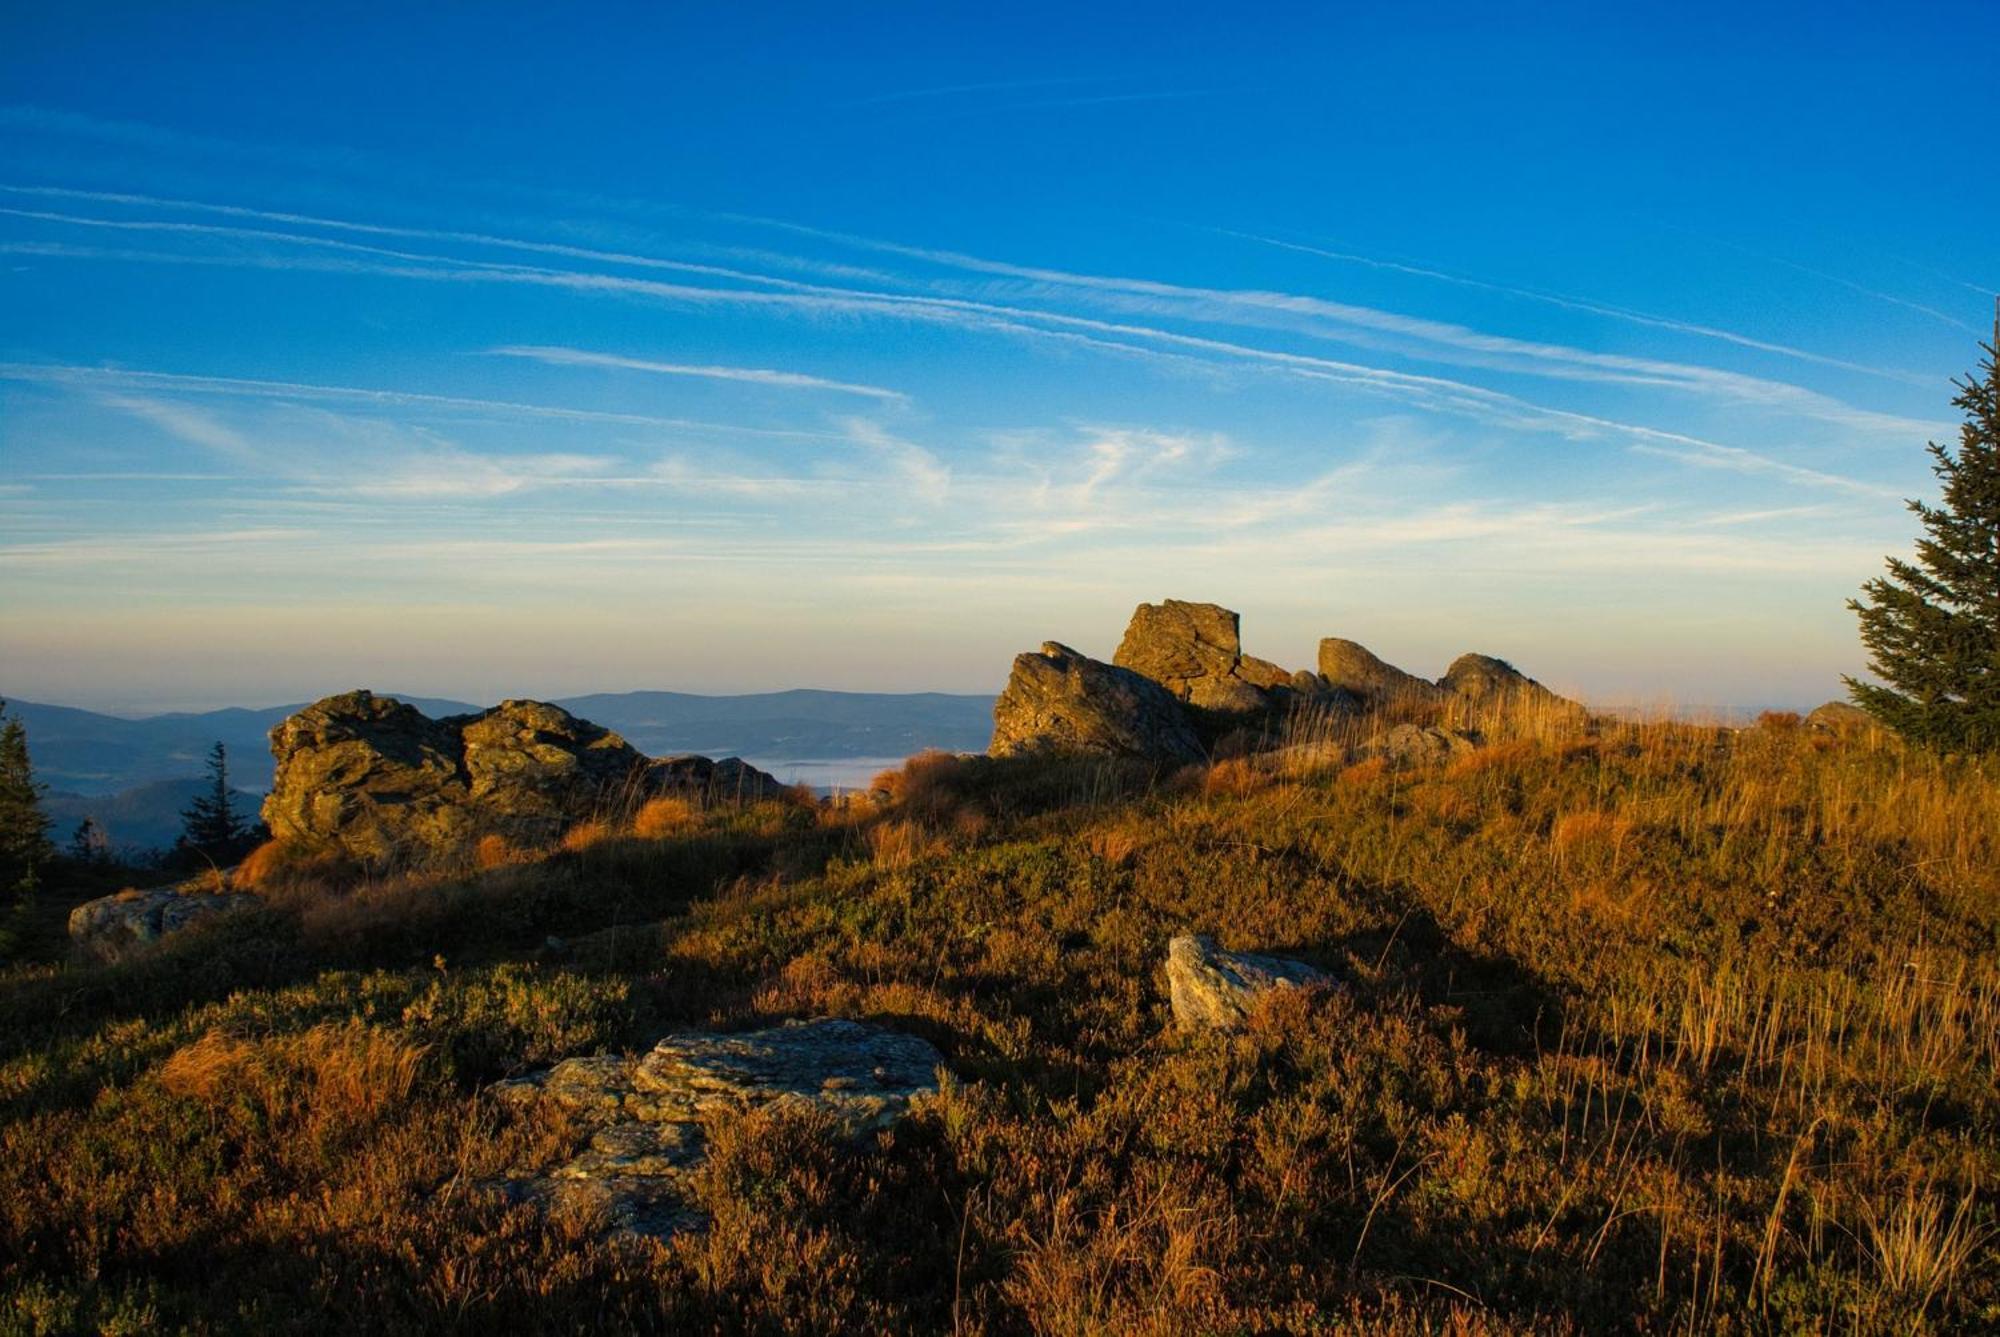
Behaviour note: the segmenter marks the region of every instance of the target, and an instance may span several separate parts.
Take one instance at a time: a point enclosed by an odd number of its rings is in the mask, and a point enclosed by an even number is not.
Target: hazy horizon
[[[1805,706],[1837,696],[1864,659],[1845,600],[1915,536],[1901,499],[1936,495],[1922,443],[1955,438],[1950,381],[1975,365],[2000,283],[2000,180],[1962,159],[1990,118],[1999,11],[1979,5],[1800,24],[1788,10],[1500,13],[1467,4],[1414,24],[1391,12],[1153,21],[1107,12],[912,13],[892,40],[831,13],[643,13],[601,23],[550,12],[308,14],[14,10],[0,27],[0,686],[27,699],[130,713],[302,700],[364,684],[470,700],[628,690],[998,691],[1013,656],[1051,638],[1108,658],[1134,604],[1175,596],[1237,608],[1249,653],[1310,668],[1319,637],[1345,636],[1426,677],[1466,650],[1491,653],[1586,701]]]

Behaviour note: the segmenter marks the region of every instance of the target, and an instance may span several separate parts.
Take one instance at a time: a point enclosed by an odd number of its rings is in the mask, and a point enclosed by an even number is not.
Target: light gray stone
[[[77,905],[66,921],[72,940],[88,955],[105,962],[124,959],[186,929],[260,904],[260,898],[252,893],[215,889],[212,875],[173,885],[143,890],[132,889]]]
[[[1206,936],[1182,935],[1169,943],[1167,968],[1170,1002],[1176,1021],[1184,1032],[1238,1029],[1257,998],[1275,989],[1310,987],[1332,982],[1326,973],[1303,962],[1277,957],[1223,951]]]

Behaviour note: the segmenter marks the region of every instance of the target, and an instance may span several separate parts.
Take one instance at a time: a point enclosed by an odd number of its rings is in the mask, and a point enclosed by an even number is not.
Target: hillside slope
[[[1989,1332],[2000,1315],[2000,963],[2000,770],[1773,722],[1749,732],[1578,722],[1510,738],[1502,729],[1436,763],[1352,757],[1384,719],[1337,721],[1272,758],[1162,771],[1114,762],[924,758],[886,784],[880,802],[675,809],[672,820],[581,830],[554,849],[364,879],[272,856],[261,865],[266,903],[118,968],[26,960],[0,977],[0,1156],[38,1172],[0,1180],[0,1295],[21,1327],[341,1330],[358,1313],[376,1330],[1160,1332]],[[913,1031],[942,1051],[951,1076],[905,1125],[852,1145],[807,1115],[716,1116],[693,1192],[707,1228],[658,1242],[601,1239],[601,1220],[506,1205],[477,1186],[576,1159],[587,1130],[492,1098],[489,1083],[576,1055],[640,1052],[677,1027],[737,1030],[826,1015]],[[1325,969],[1335,986],[1273,995],[1235,1036],[1179,1032],[1162,985],[1167,940],[1188,930]]]

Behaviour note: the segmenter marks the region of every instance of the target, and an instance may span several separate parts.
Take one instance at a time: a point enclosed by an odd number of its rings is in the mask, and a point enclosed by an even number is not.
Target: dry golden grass
[[[613,833],[609,823],[593,820],[578,823],[565,832],[560,843],[560,848],[567,853],[581,853],[601,844],[612,838]]]
[[[642,839],[653,840],[669,838],[687,831],[699,822],[699,811],[692,801],[684,797],[664,796],[647,800],[635,813],[632,820],[632,834]]]
[[[475,843],[473,857],[474,866],[481,870],[490,870],[517,862],[525,856],[504,836],[496,833],[483,836]]]
[[[2000,1315],[2000,959],[2000,765],[1911,754],[1878,737],[1833,742],[1782,722],[1739,731],[1662,719],[1593,725],[1527,705],[1476,719],[1451,703],[1403,704],[1374,718],[1303,722],[1334,753],[1402,721],[1474,728],[1490,742],[1473,764],[1242,774],[1235,759],[1170,780],[1126,769],[927,758],[884,779],[882,799],[811,812],[781,804],[705,811],[683,839],[602,839],[578,856],[336,882],[115,972],[46,964],[0,979],[0,1163],[36,1167],[0,1183],[0,1327],[333,1331],[359,1313],[379,1330],[1128,1332],[1990,1332]],[[633,1049],[674,1025],[748,1025],[815,1013],[876,1019],[935,1039],[957,1076],[900,1128],[851,1145],[808,1116],[720,1120],[698,1191],[712,1230],[665,1247],[610,1248],[584,1223],[499,1210],[466,1185],[574,1154],[580,1130],[514,1115],[479,1096],[487,1081],[571,1054]],[[1233,1038],[1185,1038],[1171,1024],[1160,980],[1163,943],[1184,930],[1318,962],[1339,986],[1277,995]]]

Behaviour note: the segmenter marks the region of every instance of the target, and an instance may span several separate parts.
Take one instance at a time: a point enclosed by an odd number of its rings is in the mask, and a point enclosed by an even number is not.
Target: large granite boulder
[[[1575,708],[1575,704],[1559,696],[1503,660],[1487,655],[1467,653],[1454,660],[1438,685],[1443,691],[1484,707],[1506,704],[1541,706],[1554,709]]]
[[[1008,683],[995,703],[995,729],[989,751],[994,756],[1047,755],[1094,755],[1130,757],[1178,763],[1199,762],[1203,750],[1182,706],[1161,684],[1130,669],[1094,660],[1064,645],[1049,641],[1038,651],[1017,656]]]
[[[80,904],[71,911],[66,925],[73,941],[87,955],[105,963],[122,960],[184,930],[260,904],[260,898],[250,893],[217,889],[212,874],[177,884],[144,890],[130,889]]]
[[[541,1073],[497,1084],[493,1092],[506,1100],[551,1100],[573,1112],[592,1131],[586,1150],[553,1171],[523,1173],[500,1186],[510,1198],[597,1213],[610,1231],[658,1236],[701,1227],[702,1219],[687,1193],[687,1181],[706,1156],[706,1130],[712,1121],[767,1107],[821,1111],[850,1137],[891,1126],[907,1114],[914,1098],[935,1092],[943,1056],[922,1038],[855,1021],[823,1019],[734,1034],[687,1032],[668,1035],[644,1058],[601,1057],[569,1060]]]
[[[360,858],[380,860],[409,845],[441,848],[464,842],[473,834],[470,785],[462,764],[462,717],[433,721],[410,705],[363,690],[327,697],[280,722],[269,733],[277,769],[261,814],[276,839],[308,843],[332,843]]]
[[[1258,998],[1272,990],[1322,985],[1331,981],[1325,972],[1299,961],[1277,957],[1223,951],[1208,937],[1184,935],[1170,941],[1166,966],[1171,1008],[1179,1027],[1185,1031],[1233,1030],[1239,1027]]]
[[[1238,614],[1217,605],[1169,599],[1159,604],[1141,604],[1136,608],[1112,662],[1160,683],[1177,699],[1209,710],[1236,713],[1264,710],[1273,703],[1265,688],[1288,681],[1289,675],[1264,661],[1255,661],[1250,673],[1264,681],[1252,683],[1243,671]]]
[[[713,799],[757,799],[782,793],[780,782],[736,758],[718,761],[692,756],[650,760],[615,733],[546,703],[513,699],[484,712],[433,720],[400,701],[359,691],[323,699],[281,722],[270,733],[277,771],[262,813],[276,839],[334,847],[362,861],[381,862],[406,853],[450,853],[489,833],[529,846],[553,840],[572,824],[664,792],[696,792]]]
[[[1356,642],[1339,638],[1326,638],[1320,642],[1318,654],[1319,673],[1331,689],[1342,691],[1371,704],[1379,704],[1392,699],[1409,698],[1427,701],[1439,699],[1442,692],[1437,685],[1390,665]]]
[[[460,735],[469,802],[478,822],[529,843],[549,840],[639,779],[647,759],[616,733],[575,717],[550,703],[511,699],[463,724]]]

